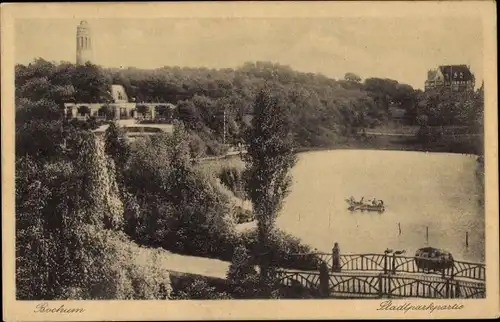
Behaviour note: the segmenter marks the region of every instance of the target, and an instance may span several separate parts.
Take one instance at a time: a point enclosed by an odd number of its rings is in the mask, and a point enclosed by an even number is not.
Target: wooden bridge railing
[[[338,259],[338,264],[337,271],[363,271],[387,273],[391,272],[392,274],[401,273],[432,273],[439,274],[444,278],[464,278],[485,282],[485,264],[460,261],[455,260],[446,267],[435,265],[435,267],[430,267],[427,265],[417,265],[417,259],[430,261],[432,259],[420,257],[411,257],[388,254],[377,254],[369,253],[367,254],[341,254]],[[319,264],[325,263],[330,270],[335,271],[333,255],[328,253],[315,253],[311,254],[288,254],[289,258],[295,259],[301,265],[296,269],[311,270],[318,270]]]
[[[278,270],[276,273],[279,281],[282,285],[290,287],[295,287],[299,286],[309,290],[314,294],[318,294],[322,297],[347,298],[448,298],[484,298],[486,294],[484,283],[470,282],[432,277],[413,277],[388,274],[371,275],[351,273],[311,272],[284,270]]]

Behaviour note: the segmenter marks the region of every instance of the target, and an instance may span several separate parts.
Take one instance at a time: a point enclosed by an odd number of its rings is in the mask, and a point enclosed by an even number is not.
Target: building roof
[[[474,79],[474,77],[469,68],[467,65],[446,65],[438,67],[445,78],[445,80],[462,81],[469,81]]]
[[[111,85],[111,94],[116,103],[128,102],[128,98],[124,88],[122,85],[118,85],[115,84]]]

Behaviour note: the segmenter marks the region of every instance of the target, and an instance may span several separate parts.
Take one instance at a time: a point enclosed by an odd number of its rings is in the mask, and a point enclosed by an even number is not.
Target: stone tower
[[[76,61],[77,65],[83,65],[87,62],[93,62],[92,44],[91,35],[91,31],[87,21],[81,21],[79,26],[77,28],[77,32],[76,39],[77,43],[76,50]]]

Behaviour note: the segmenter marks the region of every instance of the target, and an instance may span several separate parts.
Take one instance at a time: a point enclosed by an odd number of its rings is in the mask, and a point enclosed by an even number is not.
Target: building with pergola
[[[109,88],[109,93],[112,98],[111,102],[94,103],[88,102],[64,103],[66,117],[85,120],[91,117],[98,119],[113,119],[117,120],[122,119],[155,119],[159,110],[163,111],[168,117],[172,117],[175,105],[168,103],[136,103],[134,98],[129,99],[125,89],[122,85],[114,84]],[[91,28],[87,21],[81,21],[77,27],[76,36],[76,65],[83,65],[87,63],[94,63],[93,41]]]

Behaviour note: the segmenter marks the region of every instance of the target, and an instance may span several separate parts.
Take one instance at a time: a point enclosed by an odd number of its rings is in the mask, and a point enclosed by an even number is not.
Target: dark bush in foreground
[[[321,260],[313,254],[310,247],[301,243],[300,239],[277,229],[273,231],[270,237],[270,245],[272,265],[276,267],[305,270],[316,270]],[[256,229],[251,231],[242,232],[241,236],[240,243],[245,246],[256,260],[255,264],[259,264],[257,233]],[[303,254],[305,255],[298,256],[292,254]]]
[[[235,298],[244,299],[267,298],[277,299],[284,298],[311,298],[318,297],[318,291],[310,289],[297,282],[290,286],[283,285],[279,279],[274,275],[263,284],[260,279],[261,277],[255,266],[256,261],[256,257],[251,255],[251,252],[243,246],[238,246],[235,250],[232,261],[227,276],[227,281],[230,288],[230,294]],[[266,292],[266,287],[271,292]]]
[[[235,249],[230,267],[227,276],[227,282],[231,285],[233,294],[238,297],[250,297],[255,295],[258,291],[259,276],[252,257],[246,247],[242,246],[235,247]]]
[[[138,247],[121,233],[123,213],[123,206],[115,179],[115,168],[113,162],[105,155],[103,146],[87,133],[80,132],[81,144],[73,148],[79,151],[77,159],[71,159],[69,154],[57,161],[48,162],[27,158],[17,159],[16,166],[16,295],[19,300],[91,300],[168,299],[170,290],[169,275],[160,268],[161,253]]]
[[[170,277],[172,281],[172,288],[171,299],[183,300],[187,299],[194,300],[201,300],[205,299],[209,300],[220,299],[232,299],[231,295],[229,295],[230,289],[229,285],[225,280],[179,273],[172,273]]]

